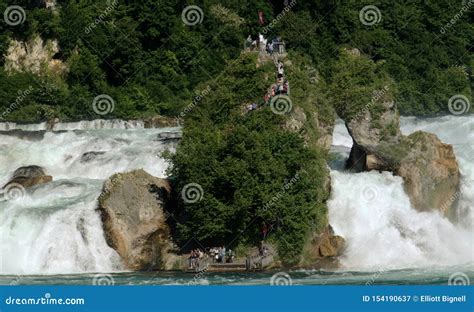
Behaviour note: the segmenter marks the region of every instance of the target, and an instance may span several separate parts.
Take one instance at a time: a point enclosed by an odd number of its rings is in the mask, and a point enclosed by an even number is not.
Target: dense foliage
[[[397,104],[402,114],[426,115],[442,113],[448,110],[448,99],[453,95],[462,94],[471,99],[474,85],[473,73],[474,61],[472,41],[474,37],[474,3],[447,0],[431,1],[412,0],[396,1],[386,0],[374,1],[348,1],[327,0],[323,1],[300,1],[276,30],[289,42],[291,47],[310,55],[327,80],[332,81],[334,65],[337,61],[342,47],[357,48],[376,62],[384,60],[383,68],[396,82],[399,93],[396,99]],[[374,25],[364,25],[361,21],[360,13],[366,5],[375,5],[379,12],[371,11],[375,13],[364,20]]]
[[[264,223],[271,229],[270,236],[277,243],[282,260],[286,263],[296,263],[308,234],[321,229],[327,222],[324,202],[328,195],[321,187],[327,174],[324,154],[306,147],[300,135],[284,129],[282,123],[285,118],[272,112],[267,104],[258,110],[247,112],[244,105],[255,101],[262,104],[260,100],[274,78],[274,63],[256,69],[256,54],[244,54],[226,69],[226,74],[213,86],[209,95],[205,97],[186,118],[183,138],[176,153],[172,157],[173,166],[170,173],[176,180],[176,189],[182,191],[189,183],[197,183],[203,188],[202,199],[194,203],[186,202],[184,193],[177,213],[179,242],[184,245],[191,240],[194,245],[198,242],[205,246],[220,244],[233,248],[243,245],[255,245],[262,239],[261,230]]]
[[[376,62],[384,60],[383,69],[397,82],[399,93],[396,101],[402,113],[423,115],[447,112],[447,100],[456,93],[472,98],[472,69],[474,61],[471,43],[474,33],[473,18],[474,10],[459,1],[379,1],[375,4],[380,13],[377,22],[372,25],[361,24],[359,13],[364,6],[374,4],[368,1],[299,1],[269,27],[270,22],[284,9],[280,1],[223,1],[211,0],[193,3],[181,1],[58,0],[56,10],[47,9],[38,0],[0,0],[0,11],[4,12],[8,6],[19,5],[26,10],[26,18],[23,24],[13,26],[0,22],[0,65],[4,65],[10,39],[28,41],[39,34],[43,39],[58,39],[60,50],[53,58],[64,61],[69,70],[64,73],[44,73],[40,76],[29,73],[6,73],[0,69],[0,107],[3,111],[18,99],[18,95],[33,86],[34,90],[4,119],[11,120],[36,121],[56,116],[65,119],[90,119],[100,117],[91,109],[91,102],[98,94],[109,94],[117,107],[104,118],[135,118],[157,114],[176,116],[183,109],[198,84],[219,75],[227,62],[237,57],[247,35],[262,32],[268,36],[281,35],[291,48],[306,54],[328,82],[332,82],[335,65],[342,47],[357,48]],[[202,23],[193,26],[185,25],[181,18],[182,11],[189,3],[201,6],[203,13]],[[265,25],[258,25],[258,11],[264,12]]]
[[[189,100],[196,85],[218,75],[228,61],[238,56],[242,48],[245,34],[257,32],[258,19],[255,12],[261,9],[270,15],[269,4],[264,1],[208,1],[200,5],[205,13],[201,23],[190,27],[182,22],[181,14],[186,4],[182,1],[147,0],[141,1],[99,1],[76,0],[59,1],[56,11],[46,9],[34,0],[8,1],[0,0],[1,13],[10,5],[19,5],[26,9],[26,18],[23,24],[12,26],[0,22],[0,53],[3,57],[7,51],[10,39],[27,41],[39,33],[44,40],[57,38],[61,51],[54,57],[64,61],[70,69],[61,76],[55,74],[38,76],[33,74],[7,74],[0,69],[0,108],[5,109],[15,102],[18,94],[32,85],[37,94],[46,84],[55,88],[41,96],[29,96],[5,119],[29,121],[42,119],[36,112],[46,104],[52,108],[53,114],[65,119],[90,119],[102,117],[94,113],[90,103],[98,94],[107,94],[114,99],[116,109],[104,118],[136,118],[149,115],[177,115]],[[248,21],[242,25],[221,22],[222,16],[212,10],[219,3]],[[1,66],[5,63],[5,56],[0,59]]]

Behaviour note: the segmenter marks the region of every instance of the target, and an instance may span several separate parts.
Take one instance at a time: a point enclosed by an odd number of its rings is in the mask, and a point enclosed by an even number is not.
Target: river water
[[[284,272],[242,273],[204,273],[197,275],[178,272],[124,273],[118,255],[106,244],[96,206],[103,182],[111,174],[142,168],[153,175],[163,177],[168,164],[160,155],[165,150],[174,150],[177,141],[168,138],[170,133],[179,133],[180,128],[144,129],[141,122],[101,121],[59,124],[54,132],[44,132],[45,124],[22,126],[11,124],[0,124],[0,185],[4,185],[19,166],[40,165],[54,178],[54,182],[35,187],[27,191],[12,189],[6,200],[0,200],[0,284],[164,284],[168,285],[201,284],[267,285],[271,283],[311,285],[331,284],[465,284],[474,281],[474,238],[472,204],[474,200],[474,116],[448,116],[430,119],[402,118],[402,132],[406,134],[419,130],[434,132],[445,142],[453,144],[462,175],[461,193],[457,208],[462,219],[454,225],[434,212],[420,213],[411,208],[408,198],[404,192],[401,179],[388,173],[372,172],[353,174],[341,171],[343,161],[348,155],[352,142],[341,120],[337,122],[333,140],[331,168],[333,194],[329,204],[329,217],[335,231],[346,238],[347,246],[339,271],[331,272],[308,270],[296,270]]]

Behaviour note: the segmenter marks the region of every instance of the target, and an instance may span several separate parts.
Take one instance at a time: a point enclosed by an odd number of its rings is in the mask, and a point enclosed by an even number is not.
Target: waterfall
[[[144,129],[142,122],[108,121],[83,121],[85,122],[57,124],[54,132],[45,132],[46,124],[28,125],[0,123],[0,187],[8,182],[16,169],[23,166],[36,165],[43,167],[54,178],[53,182],[32,187],[18,200],[0,200],[0,274],[42,274],[122,271],[119,255],[106,244],[99,214],[96,210],[98,198],[104,181],[113,174],[142,168],[154,176],[165,177],[168,164],[160,152],[174,150],[180,128]],[[346,173],[342,170],[344,161],[348,156],[352,141],[342,121],[338,121],[334,132],[332,152],[336,156],[332,163],[332,197],[328,204],[330,221],[336,233],[345,237],[348,246],[341,259],[342,269],[371,270],[472,264],[474,240],[472,204],[474,200],[474,166],[472,160],[474,153],[474,116],[447,116],[442,118],[422,119],[407,117],[400,119],[404,135],[419,130],[434,132],[445,142],[453,145],[461,170],[461,193],[457,209],[463,212],[463,219],[455,225],[436,212],[419,212],[413,209],[403,189],[402,179],[387,172]]]
[[[0,133],[0,187],[7,183],[16,169],[23,166],[36,165],[43,167],[55,181],[30,188],[17,200],[0,200],[0,274],[41,274],[103,272],[122,270],[119,255],[106,244],[99,214],[96,210],[97,206],[97,199],[101,192],[103,183],[112,174],[142,168],[152,175],[163,177],[168,164],[161,156],[161,152],[167,149],[173,150],[177,141],[167,139],[170,133],[175,138],[180,129],[174,128],[152,129],[141,129],[139,122],[136,129],[132,129],[124,122],[115,121],[104,124],[89,122],[59,124],[57,128],[70,131],[44,132],[41,125],[30,125],[22,130],[16,126],[14,131]]]
[[[472,203],[474,202],[474,166],[472,159],[474,144],[474,116],[447,116],[442,118],[422,119],[407,117],[401,119],[401,130],[405,135],[420,130],[436,133],[442,141],[453,145],[460,166],[461,178],[461,193],[457,209],[463,211],[464,218],[457,224],[452,223],[437,212],[419,212],[412,208],[408,197],[404,191],[402,179],[387,172],[380,173],[376,171],[360,173],[347,173],[340,170],[342,160],[348,157],[352,141],[342,121],[337,122],[334,134],[332,151],[337,155],[334,168],[331,172],[332,182],[332,196],[329,202],[329,220],[336,232],[346,238],[347,248],[341,260],[343,268],[361,270],[383,270],[403,268],[445,266],[469,264],[474,262],[474,240]]]

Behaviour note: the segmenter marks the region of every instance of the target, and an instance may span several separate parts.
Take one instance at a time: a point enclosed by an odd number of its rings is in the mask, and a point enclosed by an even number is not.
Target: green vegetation
[[[375,63],[370,59],[365,56],[360,55],[355,51],[346,51],[342,52],[340,58],[334,67],[333,82],[330,89],[331,99],[335,109],[338,115],[345,120],[349,120],[363,116],[366,112],[370,112],[373,119],[376,121],[383,110],[383,102],[394,102],[395,85],[388,75],[382,68],[384,62]]]
[[[406,114],[427,115],[447,112],[448,99],[458,93],[472,99],[472,68],[474,61],[470,44],[474,36],[473,9],[467,11],[447,29],[443,28],[462,8],[461,1],[377,1],[381,19],[372,25],[364,25],[359,18],[360,9],[373,2],[328,0],[300,1],[270,28],[265,28],[283,9],[279,1],[254,0],[193,2],[156,0],[122,1],[58,0],[56,10],[45,9],[34,0],[0,0],[0,13],[11,5],[20,5],[28,12],[25,22],[14,27],[0,22],[0,117],[5,120],[29,122],[42,121],[57,117],[63,120],[106,118],[132,119],[160,115],[184,118],[184,136],[175,154],[170,156],[173,165],[169,172],[175,182],[175,189],[180,191],[191,182],[199,184],[204,193],[201,201],[193,203],[179,202],[173,217],[178,221],[175,231],[178,244],[183,247],[193,238],[205,245],[226,244],[241,251],[247,246],[255,246],[261,238],[260,230],[264,223],[272,227],[270,240],[276,243],[282,260],[287,264],[298,264],[309,238],[327,225],[327,153],[318,142],[333,128],[335,113],[348,120],[367,110],[371,112],[376,128],[382,101],[394,99],[401,112]],[[276,78],[272,62],[257,65],[256,53],[241,53],[246,37],[263,31],[268,39],[280,34],[287,44],[290,63],[284,69],[290,82],[293,105],[292,115],[276,115],[263,102],[263,95]],[[9,70],[8,50],[13,40],[30,42],[39,36],[44,40],[57,40],[60,50],[52,56],[53,60],[65,65],[66,70],[54,70],[45,63],[38,72]],[[114,99],[115,108],[104,117],[93,111],[93,98],[104,93]],[[192,4],[198,5],[203,10],[202,22],[192,26],[184,24],[181,16],[184,8]],[[406,156],[406,141],[394,147],[384,146],[395,162]],[[392,136],[398,130],[394,123],[383,129],[383,136]],[[260,109],[246,114],[245,105],[258,102]],[[266,25],[258,25],[258,11],[264,12]]]
[[[310,56],[327,81],[332,81],[335,66],[340,56],[341,48],[357,48],[377,63],[381,60],[385,61],[382,67],[395,81],[399,91],[396,102],[402,114],[419,115],[430,115],[448,112],[448,99],[455,94],[463,94],[472,100],[472,92],[474,85],[473,73],[474,57],[472,51],[472,38],[474,38],[474,6],[469,7],[460,1],[441,0],[437,1],[400,1],[382,0],[375,2],[366,0],[362,1],[348,1],[327,0],[323,1],[300,1],[276,30],[295,49]],[[367,5],[376,5],[380,13],[372,25],[365,25],[360,22],[359,15],[362,8]]]
[[[245,104],[260,100],[274,79],[275,69],[273,63],[256,68],[256,54],[246,53],[226,68],[224,77],[215,85],[210,82],[212,90],[187,117],[183,138],[175,154],[171,156],[173,166],[170,172],[176,182],[176,190],[182,190],[188,183],[198,183],[204,191],[201,202],[192,203],[180,202],[176,218],[178,222],[178,243],[185,245],[192,236],[203,245],[230,244],[231,249],[243,245],[256,245],[261,239],[261,230],[263,222],[272,227],[271,238],[277,243],[280,256],[287,265],[297,263],[308,234],[321,229],[327,222],[327,210],[324,203],[328,196],[327,192],[321,187],[327,174],[325,153],[305,147],[304,140],[299,134],[290,132],[283,127],[286,117],[273,113],[267,104],[258,110],[246,113]]]
[[[38,121],[53,117],[69,120],[101,118],[137,118],[160,114],[170,116],[177,116],[193,96],[193,92],[200,83],[218,77],[227,64],[238,56],[248,34],[266,33],[267,37],[281,35],[291,49],[305,55],[309,67],[315,68],[328,84],[339,78],[335,74],[343,48],[357,48],[380,66],[379,71],[390,75],[396,84],[398,92],[396,102],[402,114],[426,115],[447,112],[447,99],[456,94],[462,94],[472,100],[472,68],[474,60],[470,45],[474,32],[472,7],[465,10],[461,2],[445,0],[432,2],[420,1],[405,1],[394,3],[388,0],[378,1],[376,5],[380,12],[380,20],[372,25],[363,25],[358,16],[364,5],[374,5],[369,1],[321,1],[299,2],[270,27],[264,28],[284,9],[279,1],[211,1],[191,3],[175,1],[122,1],[58,0],[55,12],[40,5],[41,1],[23,0],[1,0],[0,6],[1,13],[10,5],[19,5],[26,10],[25,22],[16,26],[0,23],[0,66],[6,63],[5,55],[12,39],[27,42],[39,34],[44,40],[57,38],[60,50],[53,58],[63,62],[69,69],[61,74],[44,72],[40,75],[28,73],[7,73],[0,68],[0,111],[9,108],[17,99],[17,94],[33,86],[34,94],[25,98],[12,114],[2,116],[4,120],[21,121]],[[115,110],[104,117],[96,114],[91,107],[92,100],[99,94],[109,94],[115,101]],[[192,26],[185,25],[181,18],[182,11],[189,3],[201,6],[203,13],[202,23]],[[266,26],[258,25],[258,10],[264,11]],[[360,95],[356,89],[352,97]]]
[[[65,120],[75,120],[101,118],[137,118],[159,114],[171,116],[177,116],[193,96],[193,91],[199,83],[218,76],[228,61],[235,59],[239,54],[246,36],[250,33],[257,33],[258,23],[256,12],[260,9],[270,16],[270,5],[265,1],[209,1],[204,5],[200,4],[204,13],[203,23],[192,26],[184,25],[180,15],[187,4],[177,1],[161,1],[149,0],[128,2],[100,0],[96,1],[78,0],[59,1],[55,12],[39,6],[39,1],[23,0],[19,1],[1,0],[0,7],[2,14],[9,5],[19,5],[25,8],[27,16],[23,24],[14,27],[0,22],[0,66],[5,64],[5,55],[11,39],[28,41],[38,34],[44,39],[57,39],[61,50],[54,58],[63,61],[70,69],[62,75],[39,75],[28,73],[8,75],[0,68],[0,112],[9,107],[17,98],[17,92],[33,87],[40,96],[27,96],[15,110],[15,114],[10,114],[3,119],[15,121],[38,121],[43,119],[36,112],[46,104],[54,111],[53,115]],[[115,110],[103,117],[94,113],[91,103],[96,95],[107,94],[113,98],[115,103]],[[224,23],[215,4],[220,4],[229,10],[225,18],[235,19],[234,14],[246,19],[244,24]],[[48,93],[41,92],[43,81],[55,88]]]

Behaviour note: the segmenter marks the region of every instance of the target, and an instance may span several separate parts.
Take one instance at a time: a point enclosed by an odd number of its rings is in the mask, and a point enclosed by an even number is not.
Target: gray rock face
[[[460,185],[460,174],[458,164],[452,146],[441,142],[436,135],[420,131],[412,134],[405,139],[406,143],[410,148],[406,157],[402,159],[395,173],[403,178],[405,183],[405,190],[409,196],[412,204],[415,208],[421,211],[427,211],[435,209],[448,216],[452,216],[452,207],[458,194]]]
[[[39,166],[31,165],[33,166],[27,166],[18,168],[13,174],[12,178],[3,188],[7,187],[11,184],[19,184],[26,188],[34,186],[39,184],[51,182],[53,180],[52,176],[46,174],[45,170]]]
[[[99,209],[101,213],[106,240],[108,244],[118,252],[127,268],[133,270],[158,270],[171,269],[176,256],[172,253],[173,247],[170,237],[170,230],[166,221],[167,217],[164,207],[170,195],[171,188],[167,180],[154,177],[142,170],[138,170],[127,173],[114,175],[105,182],[103,191],[99,198]]]
[[[106,153],[102,151],[90,151],[92,152],[87,152],[82,155],[80,161],[82,163],[86,163],[90,162],[94,160],[98,157]]]
[[[455,197],[459,189],[460,175],[456,158],[451,145],[443,144],[436,135],[420,131],[408,136],[403,136],[400,131],[399,124],[399,115],[395,107],[387,102],[381,106],[382,111],[379,117],[373,119],[369,111],[345,123],[354,142],[347,165],[347,167],[358,172],[372,170],[380,170],[391,171],[400,176],[404,179],[404,186],[414,208],[421,211],[438,210],[449,216],[455,201],[450,199]]]

